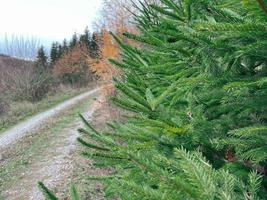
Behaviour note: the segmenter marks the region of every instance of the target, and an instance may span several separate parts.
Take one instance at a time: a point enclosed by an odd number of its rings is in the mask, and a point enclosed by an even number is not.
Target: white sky
[[[87,25],[91,28],[91,24],[96,17],[102,0],[0,0],[0,34],[21,34],[31,36],[35,36],[47,40],[57,40],[61,41],[65,38],[69,39],[75,31],[79,33],[83,31]]]

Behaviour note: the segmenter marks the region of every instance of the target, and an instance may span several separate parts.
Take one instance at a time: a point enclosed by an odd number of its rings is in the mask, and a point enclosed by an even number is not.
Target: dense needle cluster
[[[233,200],[238,199],[267,199],[267,45],[267,5],[265,1],[211,0],[161,0],[161,4],[153,5],[141,3],[137,6],[140,12],[134,17],[141,34],[137,35],[125,33],[128,38],[140,43],[138,48],[128,45],[115,36],[123,51],[122,60],[110,60],[125,73],[120,80],[115,80],[118,94],[113,100],[117,105],[134,113],[129,116],[127,123],[117,123],[109,124],[113,132],[99,132],[86,122],[88,128],[79,130],[85,135],[79,140],[85,147],[83,155],[95,158],[95,165],[99,167],[113,166],[114,175],[106,177],[90,177],[94,179],[100,179],[105,182],[107,196],[120,197],[121,199],[142,200],[202,199],[200,200],[217,199]]]

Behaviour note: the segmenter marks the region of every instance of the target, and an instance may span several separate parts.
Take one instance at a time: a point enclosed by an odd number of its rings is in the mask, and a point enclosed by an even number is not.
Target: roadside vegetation
[[[101,55],[101,34],[94,33],[92,36],[86,27],[85,32],[79,35],[75,33],[69,41],[65,39],[61,44],[57,42],[53,43],[49,55],[44,47],[41,46],[36,53],[37,55],[35,59],[31,60],[25,57],[17,58],[4,55],[0,55],[0,133],[21,121],[26,119],[31,116],[54,106],[59,103],[83,92],[91,86],[97,84],[98,78],[97,70],[93,69],[94,63],[100,63]],[[17,45],[19,49],[15,49],[16,45],[14,44],[17,40],[12,40],[11,44],[10,51],[14,51],[19,52],[23,50],[24,46],[29,48],[33,42],[28,44],[21,44],[22,46]],[[27,42],[27,40],[22,41]]]
[[[63,112],[60,116],[52,120],[51,123],[43,124],[39,129],[38,133],[30,135],[21,141],[19,145],[14,148],[11,147],[1,152],[0,171],[0,199],[4,200],[4,196],[3,192],[7,191],[7,190],[15,195],[15,191],[10,191],[10,187],[11,189],[23,177],[25,178],[24,174],[28,173],[29,168],[33,165],[39,162],[42,162],[42,159],[50,160],[46,157],[48,157],[55,160],[56,155],[51,154],[51,151],[54,151],[55,146],[59,146],[63,149],[66,148],[65,143],[61,144],[64,138],[71,137],[65,132],[72,132],[71,128],[76,127],[77,122],[79,119],[78,114],[86,111],[88,107],[93,100],[93,97],[90,97],[87,101],[83,102],[76,106],[68,110]],[[36,180],[32,177],[25,177],[29,179],[27,184],[31,183],[36,186]],[[21,188],[21,191],[27,192],[27,189],[32,191],[32,188]],[[37,171],[36,167],[33,171]],[[63,194],[61,195],[65,196],[68,194]],[[17,195],[24,195],[22,194],[16,194]],[[66,184],[70,184],[67,181]],[[18,197],[22,199],[22,196]]]
[[[14,101],[10,103],[7,110],[2,112],[4,113],[0,116],[0,134],[9,128],[18,123],[25,120],[30,117],[46,110],[53,107],[62,102],[80,94],[84,92],[88,91],[89,87],[83,88],[75,88],[64,86],[60,87],[62,88],[57,89],[57,93],[55,94],[48,94],[41,100],[37,102],[25,101]],[[7,105],[3,105],[3,107],[5,106]]]

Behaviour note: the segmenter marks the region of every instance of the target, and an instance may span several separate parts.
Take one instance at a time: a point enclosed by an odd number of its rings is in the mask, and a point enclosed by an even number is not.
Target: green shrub
[[[8,111],[9,107],[9,105],[7,99],[2,95],[0,95],[0,116],[4,114]]]

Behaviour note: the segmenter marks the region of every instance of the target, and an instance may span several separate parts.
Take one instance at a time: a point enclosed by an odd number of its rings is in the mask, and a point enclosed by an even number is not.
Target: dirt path
[[[5,132],[0,135],[0,154],[2,149],[6,147],[25,136],[26,135],[33,132],[36,129],[42,124],[51,118],[59,114],[63,111],[73,106],[83,100],[96,93],[100,89],[95,89],[88,92],[82,94],[71,99],[60,104],[54,108],[47,111],[39,114],[17,125],[9,130]],[[0,155],[0,160],[1,158],[1,153]]]
[[[72,158],[73,154],[75,150],[75,143],[78,136],[77,132],[75,130],[80,126],[80,122],[75,122],[72,126],[68,126],[64,131],[64,134],[60,134],[61,136],[60,138],[56,138],[52,143],[54,148],[49,148],[42,152],[40,156],[43,158],[40,160],[35,160],[29,165],[25,171],[24,170],[18,174],[18,180],[7,190],[2,193],[3,197],[7,200],[39,200],[44,199],[42,194],[37,186],[37,182],[40,181],[44,182],[49,188],[56,188],[60,190],[68,187],[67,183],[71,181],[69,180],[72,169],[73,171]]]
[[[61,117],[62,122],[59,121],[52,125],[56,129],[53,134],[45,131],[49,126],[45,127],[43,130],[37,131],[40,136],[32,136],[37,138],[41,137],[45,137],[39,142],[27,135],[22,141],[25,143],[24,146],[30,145],[35,146],[31,151],[26,150],[24,154],[19,150],[15,153],[10,153],[7,157],[11,155],[15,156],[14,160],[18,160],[20,159],[24,162],[24,158],[26,155],[26,166],[21,169],[15,165],[11,165],[11,167],[6,167],[5,171],[11,170],[10,175],[16,177],[10,179],[14,179],[1,194],[4,200],[43,200],[44,198],[37,186],[37,182],[40,181],[44,182],[49,188],[57,190],[59,197],[63,198],[67,193],[73,175],[72,173],[75,167],[75,156],[76,144],[76,140],[79,135],[77,131],[78,128],[82,127],[82,124],[76,112],[80,112],[81,110],[72,113],[75,117],[68,119],[69,113],[65,113],[65,118],[69,120],[64,120],[64,116]],[[87,120],[91,120],[93,114],[99,107],[99,101],[94,101],[94,102],[84,107],[80,105],[84,116]],[[66,102],[58,108],[48,112],[52,113],[60,112],[60,108],[65,107],[76,102],[90,98],[93,99],[90,96],[99,90],[94,90],[79,96],[73,100]],[[0,168],[5,166],[10,162],[8,158],[2,162],[0,160]],[[32,120],[36,122],[35,127],[45,119],[40,121]],[[57,129],[57,123],[63,123]],[[13,170],[8,168],[14,167],[19,169]],[[0,173],[0,179],[3,174]],[[49,116],[47,114],[43,116]],[[24,135],[25,131],[22,132]]]

